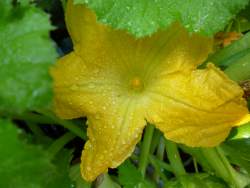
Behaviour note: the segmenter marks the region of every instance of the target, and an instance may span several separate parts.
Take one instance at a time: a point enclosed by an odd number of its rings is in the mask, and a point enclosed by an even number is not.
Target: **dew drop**
[[[96,114],[98,115],[95,115],[95,119],[98,119],[96,120],[100,119],[100,115]]]
[[[130,6],[126,6],[126,9],[129,10],[132,8]]]
[[[94,74],[97,74],[101,71],[99,69],[95,69],[94,72]]]
[[[95,88],[95,85],[93,84],[89,84],[88,87],[88,88],[92,89]]]
[[[78,86],[74,84],[75,85],[73,85],[69,88],[73,91],[74,91],[78,90]]]

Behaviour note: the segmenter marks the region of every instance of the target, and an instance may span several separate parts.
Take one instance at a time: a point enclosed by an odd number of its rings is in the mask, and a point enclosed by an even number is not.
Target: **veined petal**
[[[85,145],[84,150],[82,156],[81,171],[83,176],[85,180],[89,181],[93,181],[99,174],[106,172],[109,167],[114,168],[121,164],[126,158],[130,156],[133,151],[135,146],[140,139],[144,127],[146,123],[144,117],[145,109],[138,104],[136,100],[125,99],[109,108],[105,114],[97,114],[88,117],[88,135],[89,139]]]
[[[97,65],[93,63],[92,65],[88,64],[90,62],[87,58],[79,56],[74,51],[59,60],[56,65],[51,69],[51,73],[54,81],[54,108],[57,115],[65,119],[69,119],[86,116],[104,111],[110,106],[113,106],[113,103],[116,102],[123,93],[125,87],[121,87],[119,76],[115,73],[112,66],[106,68],[101,66],[104,64]]]
[[[241,88],[234,82],[227,78],[225,74],[213,65],[209,64],[207,68],[203,70],[199,70],[191,71],[186,73],[182,72],[170,75],[163,76],[159,74],[158,80],[149,90],[149,94],[152,98],[152,105],[148,114],[148,120],[156,125],[165,135],[169,139],[179,143],[183,143],[189,146],[199,146],[208,147],[215,146],[224,140],[233,126],[248,113],[246,106],[246,101],[242,98],[243,92]]]

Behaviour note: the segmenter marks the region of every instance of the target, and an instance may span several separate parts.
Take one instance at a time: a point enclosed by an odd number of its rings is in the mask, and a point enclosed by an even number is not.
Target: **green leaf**
[[[246,18],[249,22],[250,20],[250,3],[240,12],[240,16]]]
[[[91,188],[91,183],[89,183],[85,181],[84,180],[81,176],[80,171],[80,165],[75,165],[71,167],[70,170],[70,178],[75,182],[76,188]]]
[[[164,186],[167,188],[228,188],[228,187],[221,179],[211,176],[207,174],[197,174],[193,175],[190,175],[182,176],[175,180],[169,182]]]
[[[246,80],[246,79],[250,78],[250,32],[246,34],[241,38],[241,39],[235,42],[212,55],[208,60],[208,62],[212,62],[218,66],[226,70],[223,71],[232,79],[236,81]]]
[[[15,187],[22,188],[51,188],[49,187],[58,188],[68,188],[71,186],[71,182],[67,174],[67,166],[69,165],[69,161],[68,161],[71,157],[71,153],[65,151],[59,155],[62,157],[56,159],[57,163],[55,164],[50,161],[48,153],[38,146],[30,145],[20,140],[19,137],[20,130],[15,127],[10,121],[0,119],[0,149],[1,153],[0,158],[0,187],[9,188]]]
[[[0,111],[5,111],[12,113],[19,113],[28,110],[32,110],[46,106],[50,103],[52,95],[51,85],[52,83],[49,73],[49,67],[55,62],[57,55],[54,45],[49,38],[49,31],[53,28],[50,24],[48,15],[41,10],[25,3],[19,3],[13,7],[9,0],[5,0],[0,2],[0,9],[4,10],[4,15],[0,17],[0,75],[1,79],[0,84]]]
[[[133,164],[128,160],[127,159],[118,169],[118,176],[120,184],[123,185],[124,188],[133,188],[137,187],[144,188],[155,188],[155,187],[152,183],[145,179],[143,177],[141,174]]]
[[[160,29],[164,28],[177,21],[181,23],[191,32],[198,32],[207,35],[211,35],[218,31],[222,30],[230,19],[234,17],[240,10],[246,6],[249,0],[239,0],[235,1],[223,0],[191,0],[187,1],[175,0],[141,0],[139,1],[131,0],[74,0],[75,4],[85,3],[96,12],[99,21],[103,23],[108,24],[117,29],[124,29],[138,37],[150,35]]]
[[[250,172],[250,123],[248,123],[244,125],[233,129],[232,132],[231,132],[228,140],[222,144],[222,147],[225,152],[231,161],[233,163],[245,169],[249,174]]]
[[[244,57],[250,53],[250,33],[245,34],[240,40],[234,42],[230,45],[216,52],[216,53],[209,57],[208,61],[210,61],[214,63],[214,64],[223,68],[226,68],[240,59]]]
[[[97,186],[97,188],[121,188],[118,184],[114,182],[108,174],[104,174],[102,177],[102,179],[100,185]]]

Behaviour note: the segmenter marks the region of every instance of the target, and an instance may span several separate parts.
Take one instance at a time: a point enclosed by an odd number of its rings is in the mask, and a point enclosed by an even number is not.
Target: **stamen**
[[[133,89],[137,89],[135,90],[139,89],[142,89],[143,87],[143,83],[139,77],[134,77],[131,81],[130,83],[132,88]]]

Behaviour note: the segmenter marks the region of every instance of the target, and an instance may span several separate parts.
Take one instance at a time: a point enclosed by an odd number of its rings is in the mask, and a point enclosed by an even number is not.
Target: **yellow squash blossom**
[[[142,134],[147,121],[153,124],[164,133],[165,137],[176,142],[185,144],[189,146],[215,146],[224,140],[232,127],[240,121],[248,112],[245,101],[242,97],[243,93],[242,89],[211,63],[206,69],[200,70],[195,68],[205,60],[212,47],[212,40],[195,34],[190,35],[179,24],[174,24],[167,30],[158,32],[152,36],[141,39],[136,39],[122,31],[116,31],[107,26],[97,23],[95,14],[82,5],[73,5],[72,0],[68,0],[66,14],[66,23],[74,44],[74,51],[60,59],[52,70],[54,82],[55,102],[55,111],[59,117],[68,119],[86,116],[88,120],[88,135],[89,139],[85,145],[82,156],[81,171],[84,178],[89,181],[93,180],[100,174],[107,171],[107,169],[116,167],[124,161],[133,151]]]

